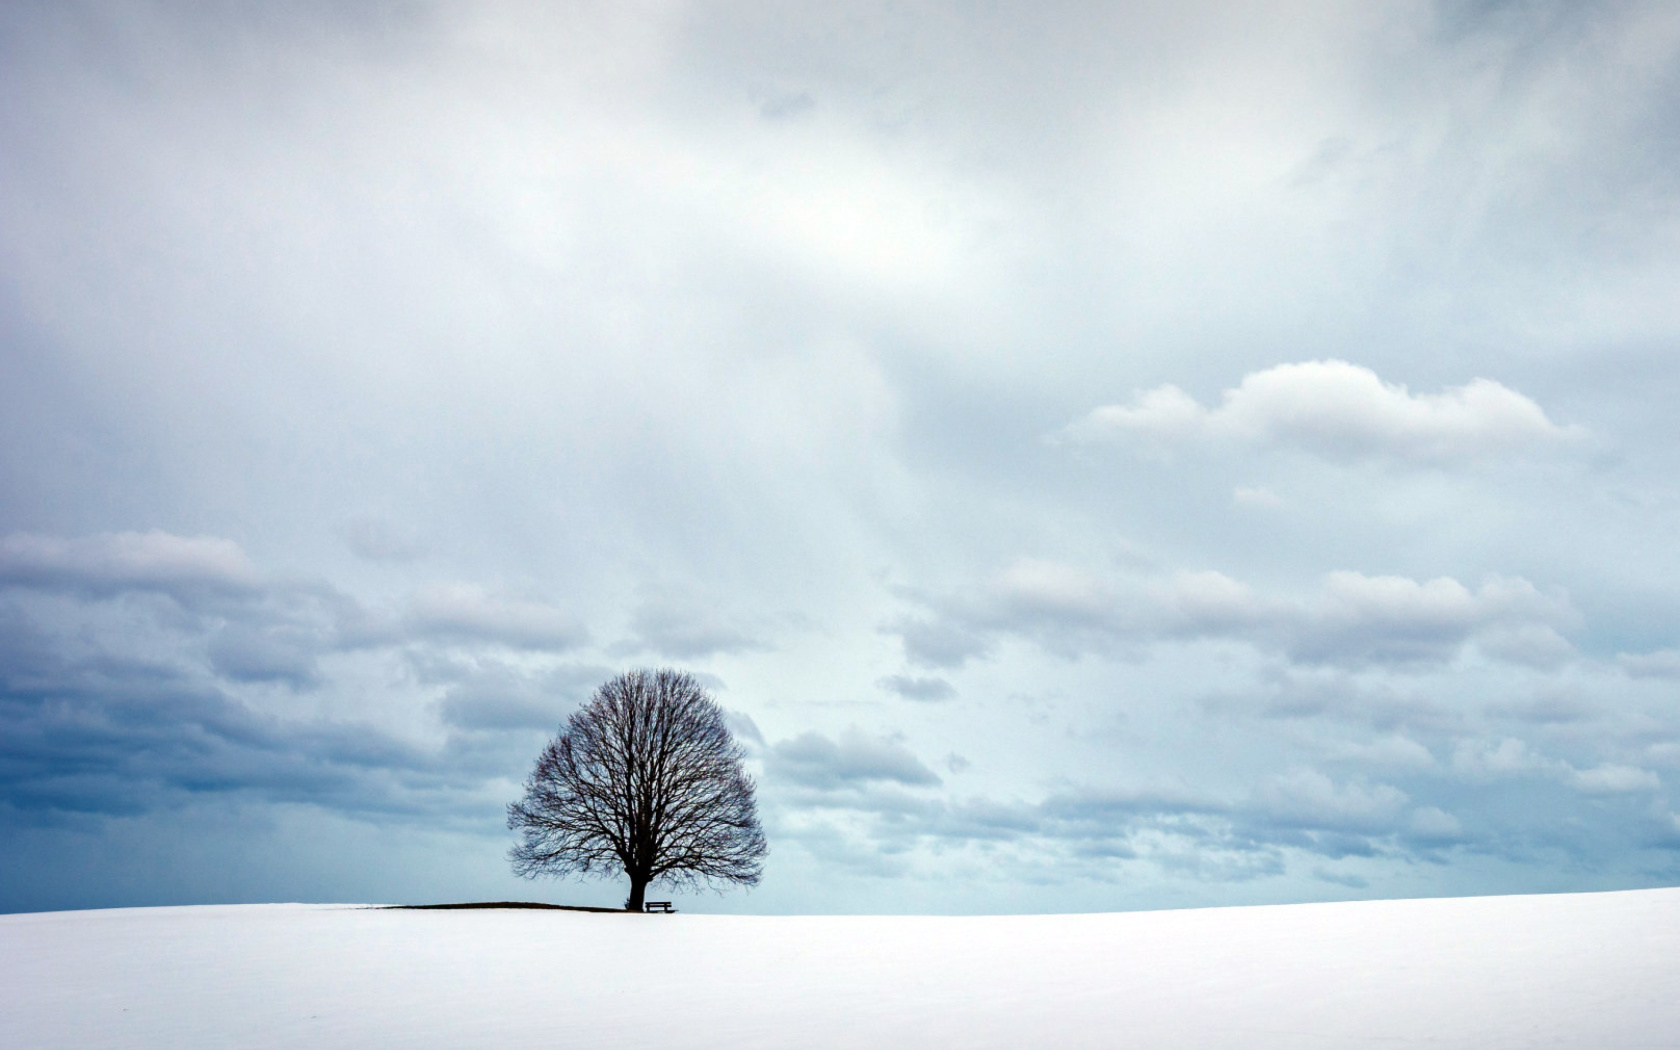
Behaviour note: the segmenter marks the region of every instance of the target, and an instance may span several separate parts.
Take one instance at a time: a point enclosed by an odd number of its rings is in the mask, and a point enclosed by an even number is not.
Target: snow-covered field
[[[1007,917],[764,917],[599,915],[552,911],[391,911],[348,906],[274,905],[139,909],[0,916],[0,1046],[8,1048],[383,1047],[718,1048],[1223,1047],[1680,1047],[1680,889],[1593,894],[1371,902],[1122,914]]]

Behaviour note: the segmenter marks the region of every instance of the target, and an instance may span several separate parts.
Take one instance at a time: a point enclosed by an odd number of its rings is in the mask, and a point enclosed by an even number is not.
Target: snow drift
[[[0,916],[0,1045],[8,1047],[263,1047],[938,1048],[1000,1047],[1303,1048],[1367,1046],[1614,1048],[1680,1046],[1680,889],[1569,895],[1392,901],[1140,913],[1007,917],[764,917],[603,915],[552,911],[397,911],[348,906],[276,905],[139,909]]]

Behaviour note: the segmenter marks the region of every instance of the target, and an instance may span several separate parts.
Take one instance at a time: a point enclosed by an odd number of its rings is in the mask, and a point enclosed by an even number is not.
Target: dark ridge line
[[[527,902],[500,901],[495,902],[453,903],[416,905],[394,905],[380,906],[380,910],[454,910],[499,909],[559,910],[581,912],[611,914],[630,914],[625,909],[585,906],[574,906]]]

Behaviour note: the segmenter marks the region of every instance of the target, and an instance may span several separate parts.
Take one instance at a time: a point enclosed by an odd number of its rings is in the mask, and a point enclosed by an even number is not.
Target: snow
[[[1613,893],[1371,902],[1115,914],[999,917],[774,917],[605,915],[552,911],[395,911],[350,906],[270,905],[135,909],[0,916],[0,1046],[9,1048],[384,1047],[810,1048],[1131,1047],[1171,1048],[1466,1047],[1680,1047],[1680,889]]]

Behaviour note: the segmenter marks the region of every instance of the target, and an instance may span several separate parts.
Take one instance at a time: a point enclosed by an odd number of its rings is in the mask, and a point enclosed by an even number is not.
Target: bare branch
[[[525,785],[524,798],[508,806],[508,826],[522,835],[509,854],[515,873],[524,877],[624,873],[632,882],[628,908],[640,910],[645,887],[652,882],[681,887],[717,882],[751,886],[760,880],[767,846],[757,813],[754,783],[741,764],[745,754],[727,729],[721,708],[688,673],[665,669],[632,671],[603,683],[585,706],[571,716],[559,736],[545,747]]]

